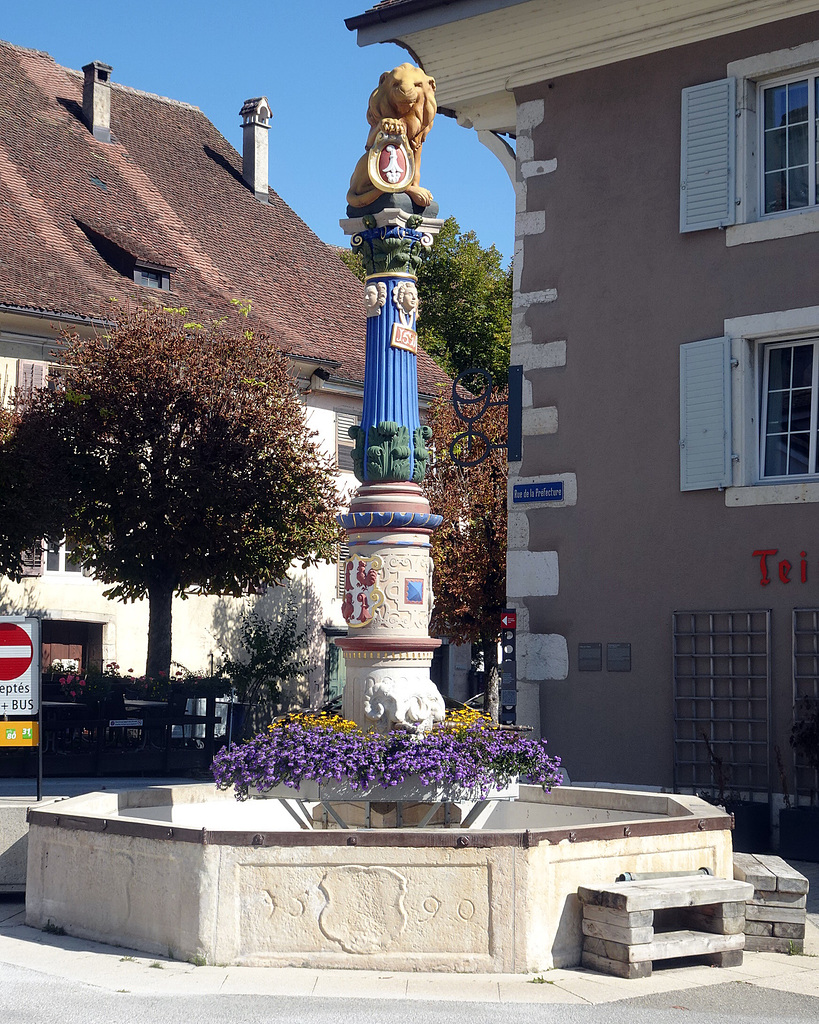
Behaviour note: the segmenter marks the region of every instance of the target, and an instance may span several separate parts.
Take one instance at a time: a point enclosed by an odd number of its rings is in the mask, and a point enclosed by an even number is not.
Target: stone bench
[[[754,890],[746,905],[745,948],[751,951],[772,951],[790,954],[803,952],[806,926],[806,905],[809,886],[808,879],[778,856],[734,853],[734,878],[751,884]]]
[[[680,957],[699,956],[714,966],[736,966],[741,964],[745,939],[745,901],[753,895],[753,886],[745,882],[721,879],[701,874],[686,876],[656,878],[614,883],[604,888],[579,887],[578,896],[583,908],[583,938],[582,965],[606,973],[630,978],[651,976],[653,961]]]

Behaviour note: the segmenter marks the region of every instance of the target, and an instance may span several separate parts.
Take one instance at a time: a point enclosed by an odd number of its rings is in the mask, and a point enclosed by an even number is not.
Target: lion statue
[[[379,133],[404,136],[414,157],[414,174],[410,183],[403,189],[417,205],[427,207],[432,201],[432,193],[419,185],[422,144],[431,128],[437,109],[435,94],[435,80],[410,63],[405,63],[381,75],[378,87],[371,93],[367,113],[367,120],[371,127],[364,154],[355,167],[347,196],[348,205],[355,208],[366,207],[384,194],[383,190],[375,187],[368,173],[368,155]]]

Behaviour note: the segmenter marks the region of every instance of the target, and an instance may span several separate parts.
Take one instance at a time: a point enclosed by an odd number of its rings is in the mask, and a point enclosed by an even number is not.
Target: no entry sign
[[[0,618],[0,716],[27,716],[37,712],[39,703],[38,690],[40,660],[39,655],[39,620],[13,617]]]
[[[33,647],[31,637],[22,626],[15,623],[5,622],[0,622],[0,680],[5,681],[17,679],[29,670],[33,659]]]

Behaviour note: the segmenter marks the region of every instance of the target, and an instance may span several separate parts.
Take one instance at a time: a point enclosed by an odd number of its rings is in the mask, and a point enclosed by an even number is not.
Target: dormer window
[[[134,281],[139,285],[144,287],[170,291],[170,270],[169,268],[151,264],[137,262],[134,267]]]

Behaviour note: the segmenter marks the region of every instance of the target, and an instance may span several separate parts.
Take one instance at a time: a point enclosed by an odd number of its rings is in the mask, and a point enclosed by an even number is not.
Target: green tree
[[[472,366],[488,368],[496,385],[505,386],[510,358],[512,287],[512,269],[502,267],[502,255],[494,246],[483,248],[474,232],[461,233],[458,222],[452,216],[446,220],[431,249],[426,251],[418,275],[419,304],[418,331],[420,344],[453,377]],[[341,259],[363,281],[365,273],[360,255],[340,249]]]
[[[269,711],[278,703],[287,684],[299,678],[308,666],[307,650],[308,630],[298,628],[297,613],[293,605],[288,603],[269,618],[264,618],[255,611],[246,612],[239,628],[238,643],[241,650],[238,657],[233,657],[224,639],[217,640],[224,659],[222,671],[229,677],[239,702],[254,708],[260,705]]]
[[[45,536],[71,536],[76,544],[74,555],[107,587],[106,596],[126,600],[149,599],[147,675],[155,677],[170,670],[173,594],[241,594],[249,589],[283,582],[293,559],[307,566],[320,558],[332,560],[338,499],[332,466],[307,430],[287,359],[267,337],[221,322],[208,329],[184,322],[184,310],[126,310],[108,335],[66,334],[58,356],[65,387],[37,392],[18,405],[16,421],[0,447],[0,480],[8,484],[0,533],[0,571],[18,579],[22,571],[20,550]],[[32,522],[25,519],[40,498],[43,506]]]
[[[469,449],[463,435],[466,425],[457,417],[448,392],[432,405],[428,421],[433,430],[434,461],[422,485],[433,512],[443,517],[443,524],[431,534],[435,601],[431,625],[432,631],[457,643],[469,643],[481,647],[486,691],[485,709],[498,721],[500,674],[498,660],[501,614],[506,605],[506,561],[507,531],[506,494],[507,473],[506,450],[507,417],[505,404],[491,404],[473,423],[474,429],[492,445],[483,461],[464,467],[453,460],[451,445],[462,459],[472,461],[486,452],[486,442],[478,438]],[[506,391],[494,391],[493,402],[505,401]]]
[[[450,216],[445,222],[431,249],[426,252],[418,276],[420,307],[418,334],[420,343],[453,377],[472,366],[487,368],[498,386],[505,386],[510,358],[512,287],[512,268],[502,269],[502,255],[494,246],[483,248],[474,232],[462,233],[456,220]]]

